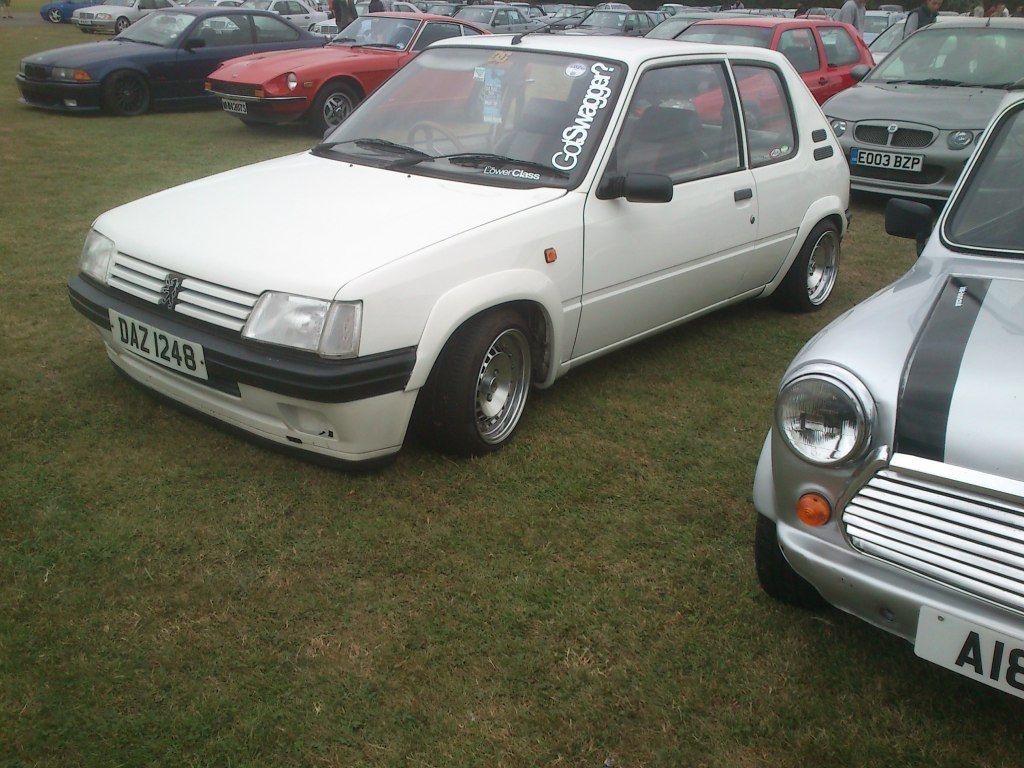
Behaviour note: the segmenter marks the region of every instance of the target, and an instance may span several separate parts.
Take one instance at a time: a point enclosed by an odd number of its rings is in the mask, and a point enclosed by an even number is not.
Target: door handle
[[[734,201],[738,202],[750,199],[753,197],[753,193],[752,189],[748,188],[737,190],[734,193]]]

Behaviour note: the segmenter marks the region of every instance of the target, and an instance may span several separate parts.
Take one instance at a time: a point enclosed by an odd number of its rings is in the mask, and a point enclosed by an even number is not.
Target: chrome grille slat
[[[894,467],[880,470],[861,487],[843,509],[841,523],[855,548],[961,590],[1018,610],[1024,610],[1024,503],[1017,503],[1017,493],[1006,494],[1006,481],[995,476],[979,475],[985,483],[971,483],[968,491],[956,468],[936,462],[926,462],[926,471],[919,471],[902,455],[893,458]],[[999,499],[984,493],[988,488],[1003,490]]]
[[[256,301],[258,296],[190,277],[183,277],[174,311],[223,328],[238,331],[242,329]],[[160,304],[165,282],[173,273],[161,267],[123,253],[116,253],[108,277],[108,282],[112,287],[153,304]]]

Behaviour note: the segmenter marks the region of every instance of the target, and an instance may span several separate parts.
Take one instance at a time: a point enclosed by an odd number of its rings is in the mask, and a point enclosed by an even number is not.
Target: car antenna
[[[512,39],[510,45],[518,45],[526,35],[547,30],[550,26],[575,17],[581,14],[592,12],[595,8],[587,7],[573,14],[555,19],[539,27],[516,34]]]

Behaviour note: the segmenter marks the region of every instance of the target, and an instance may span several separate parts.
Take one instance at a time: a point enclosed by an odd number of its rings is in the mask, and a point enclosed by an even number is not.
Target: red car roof
[[[720,25],[766,27],[772,28],[782,26],[834,26],[838,25],[849,26],[840,22],[823,18],[817,19],[778,17],[752,16],[748,18],[741,18],[705,19],[695,22],[694,26]]]

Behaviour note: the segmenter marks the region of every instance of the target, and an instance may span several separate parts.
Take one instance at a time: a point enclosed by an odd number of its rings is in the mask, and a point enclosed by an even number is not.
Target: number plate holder
[[[203,346],[165,332],[110,309],[109,314],[114,345],[120,349],[186,375],[208,381]]]
[[[850,165],[856,165],[916,173],[922,172],[924,156],[920,155],[879,151],[855,147],[850,152]]]
[[[226,99],[222,99],[222,107],[225,112],[246,115],[247,113],[247,106],[246,102],[242,101]]]

